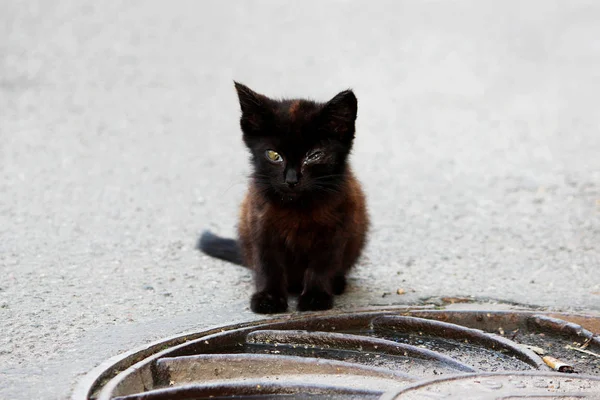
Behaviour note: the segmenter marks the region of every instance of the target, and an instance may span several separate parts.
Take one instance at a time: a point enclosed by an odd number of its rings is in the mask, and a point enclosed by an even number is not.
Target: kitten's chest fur
[[[274,244],[281,246],[288,251],[295,252],[307,253],[315,249],[318,245],[334,235],[341,229],[343,222],[343,211],[339,201],[334,204],[325,204],[310,210],[299,209],[283,209],[268,205],[263,213],[258,218],[258,222],[267,235],[271,236]]]
[[[343,191],[325,202],[310,208],[286,207],[266,201],[251,186],[242,204],[239,228],[239,235],[245,264],[252,268],[257,261],[255,257],[259,248],[269,252],[276,252],[280,254],[280,259],[287,264],[288,268],[294,268],[293,264],[305,264],[316,257],[326,259],[326,254],[337,253],[345,260],[346,268],[355,262],[364,244],[368,223],[364,196],[359,184],[351,173]]]

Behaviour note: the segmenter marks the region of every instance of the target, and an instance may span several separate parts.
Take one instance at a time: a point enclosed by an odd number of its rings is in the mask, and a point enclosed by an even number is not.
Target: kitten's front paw
[[[347,285],[347,283],[346,279],[344,275],[336,275],[332,280],[332,290],[335,295],[340,295],[344,293]]]
[[[309,291],[299,296],[297,308],[300,311],[310,311],[327,310],[333,308],[333,296],[323,291]]]
[[[280,294],[276,294],[264,291],[254,293],[251,298],[250,307],[253,312],[260,314],[268,314],[281,313],[286,311],[288,306],[286,297]]]

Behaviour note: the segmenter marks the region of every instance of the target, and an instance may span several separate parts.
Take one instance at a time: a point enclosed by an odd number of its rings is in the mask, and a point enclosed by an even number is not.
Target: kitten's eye
[[[307,163],[314,162],[318,160],[323,156],[323,152],[319,151],[315,151],[307,156],[305,159],[305,163]]]
[[[278,153],[272,150],[267,150],[265,153],[265,155],[269,161],[276,163],[280,163],[283,162],[283,157]]]

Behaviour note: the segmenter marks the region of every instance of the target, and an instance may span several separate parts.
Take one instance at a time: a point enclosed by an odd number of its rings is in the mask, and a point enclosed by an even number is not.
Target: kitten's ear
[[[323,119],[324,126],[327,131],[341,139],[350,140],[354,138],[355,126],[355,122],[357,115],[357,99],[352,90],[347,90],[341,92],[325,104],[321,112],[321,116]]]
[[[238,82],[234,81],[235,88],[237,92],[241,109],[243,113],[250,113],[259,111],[265,106],[264,101],[266,96],[259,94],[255,92],[246,86]]]
[[[268,114],[270,99],[263,95],[255,92],[246,86],[238,82],[234,81],[235,88],[237,92],[242,113],[241,121],[241,125],[243,132],[248,134],[259,131]]]

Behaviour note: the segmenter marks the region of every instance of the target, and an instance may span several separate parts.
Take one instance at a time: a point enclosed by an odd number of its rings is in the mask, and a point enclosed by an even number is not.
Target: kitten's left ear
[[[355,122],[357,115],[357,99],[352,90],[347,90],[341,92],[325,104],[321,112],[325,129],[330,133],[342,139],[350,140],[354,138],[355,126]]]
[[[237,92],[242,113],[240,120],[240,124],[243,132],[246,135],[251,135],[259,133],[269,117],[269,105],[271,101],[269,98],[252,90],[246,86],[238,82],[234,81],[235,88]]]

